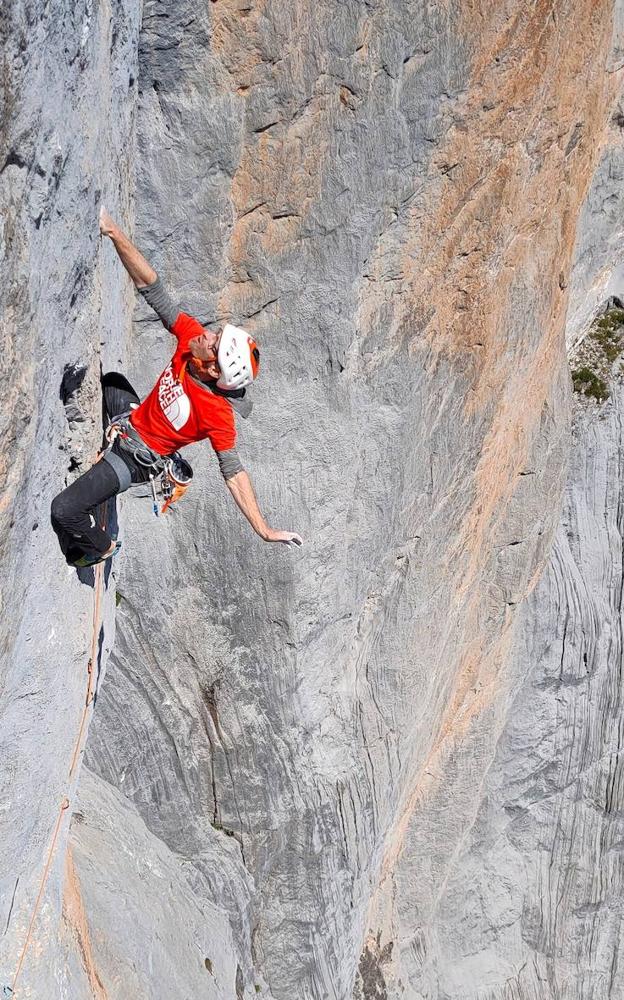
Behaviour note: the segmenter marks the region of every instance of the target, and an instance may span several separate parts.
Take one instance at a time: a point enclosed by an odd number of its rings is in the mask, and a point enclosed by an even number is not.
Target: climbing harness
[[[121,449],[127,452],[137,464],[149,470],[149,479],[153,511],[156,516],[166,513],[172,504],[183,497],[193,478],[193,471],[191,465],[177,451],[168,456],[162,456],[148,447],[139,436],[128,418],[130,414],[122,414],[109,425],[105,432],[108,446],[104,453],[110,449],[117,440]],[[144,483],[132,484],[141,487]]]
[[[163,470],[168,456],[163,456],[149,448],[137,433],[129,419],[129,414],[125,413],[116,417],[106,428],[105,435],[108,445],[102,452],[102,456],[106,454],[117,440],[121,449],[127,452],[137,464],[148,469],[153,469],[159,472]]]

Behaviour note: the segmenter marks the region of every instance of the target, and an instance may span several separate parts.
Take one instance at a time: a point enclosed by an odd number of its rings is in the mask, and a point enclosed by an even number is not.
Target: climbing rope
[[[98,563],[95,568],[93,617],[90,655],[87,666],[87,688],[77,736],[74,745],[68,776],[68,785],[70,785],[81,753],[84,732],[90,707],[93,701],[94,665],[97,661],[97,652],[102,592],[103,563]],[[11,987],[5,987],[3,993],[5,997],[14,997],[17,982],[21,972],[32,937],[33,930],[47,883],[64,815],[70,805],[69,793],[63,797],[47,854],[38,892],[32,912],[25,940],[21,951]]]

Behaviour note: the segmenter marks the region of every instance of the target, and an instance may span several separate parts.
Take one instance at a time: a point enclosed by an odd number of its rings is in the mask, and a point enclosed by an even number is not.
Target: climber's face
[[[220,335],[208,330],[204,330],[202,334],[194,338],[189,341],[189,347],[194,357],[202,361],[216,361],[219,337]]]
[[[201,369],[202,374],[214,379],[219,379],[220,371],[217,361],[217,354],[220,335],[208,330],[204,330],[204,332],[189,341],[189,348],[194,357],[199,363],[198,367]]]

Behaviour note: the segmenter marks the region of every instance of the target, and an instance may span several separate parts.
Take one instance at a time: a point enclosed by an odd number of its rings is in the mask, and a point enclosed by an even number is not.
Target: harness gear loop
[[[154,475],[150,472],[149,478],[152,495],[152,504],[153,512],[158,518],[159,514],[155,483],[154,479]]]
[[[129,414],[121,414],[107,427],[105,434],[108,444],[107,452],[117,440],[121,449],[129,453],[136,463],[145,468],[153,468],[160,473],[164,468],[168,458],[152,450],[141,438],[129,420]]]

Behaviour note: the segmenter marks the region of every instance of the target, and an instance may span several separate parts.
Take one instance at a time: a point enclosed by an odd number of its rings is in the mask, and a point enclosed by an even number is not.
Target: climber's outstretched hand
[[[281,531],[269,529],[268,536],[264,539],[269,542],[280,542],[289,546],[296,547],[301,547],[303,544],[303,540],[299,534],[288,531]]]
[[[110,238],[121,261],[137,288],[141,289],[155,282],[158,276],[156,272],[113,219],[104,206],[101,206],[99,216],[99,226],[101,235]]]
[[[226,484],[237,505],[258,535],[266,542],[280,542],[288,546],[299,547],[304,543],[302,539],[296,532],[275,530],[268,525],[261,512],[249,477],[245,469],[226,479]]]
[[[104,206],[100,207],[99,222],[100,233],[105,236],[111,236],[116,227],[116,224]]]

